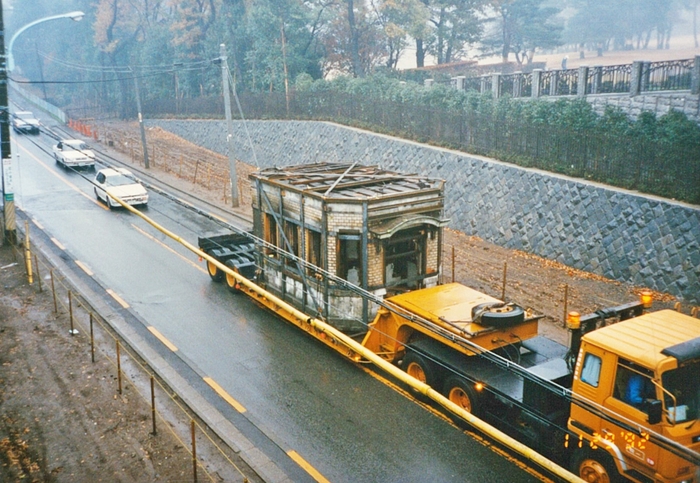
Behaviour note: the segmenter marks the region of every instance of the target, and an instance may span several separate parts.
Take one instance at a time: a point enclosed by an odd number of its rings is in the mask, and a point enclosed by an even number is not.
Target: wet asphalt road
[[[245,296],[231,294],[223,285],[212,283],[196,256],[125,209],[109,210],[95,200],[90,180],[95,171],[77,173],[60,168],[51,157],[20,135],[12,143],[15,199],[18,204],[74,257],[88,267],[103,286],[113,289],[149,325],[161,332],[200,376],[212,378],[247,411],[243,414],[285,452],[296,452],[330,482],[525,482],[538,480],[481,443],[278,318],[260,308]],[[211,222],[190,212],[153,192],[145,214],[196,246],[198,235],[221,229]],[[33,139],[50,152],[50,138],[43,135]]]

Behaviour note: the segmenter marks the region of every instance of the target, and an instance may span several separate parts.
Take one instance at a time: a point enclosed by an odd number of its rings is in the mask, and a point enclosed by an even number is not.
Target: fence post
[[[458,90],[464,90],[465,78],[467,77],[463,76],[457,76],[452,78],[451,79],[451,83],[452,87]]]
[[[191,432],[192,452],[193,474],[195,483],[197,482],[197,467],[196,450],[195,427],[195,421],[191,419]]]
[[[433,86],[434,82],[434,79],[425,79],[424,82],[424,86],[429,88]]]
[[[485,93],[487,88],[487,84],[488,76],[482,75],[480,78],[480,91],[479,91],[481,94]]]
[[[94,339],[94,335],[93,320],[94,320],[92,311],[89,313],[90,333],[91,355],[91,362],[94,363],[95,361],[95,354]]]
[[[585,97],[587,92],[588,78],[588,70],[589,70],[588,66],[580,66],[578,70],[577,97]]]
[[[541,79],[542,69],[534,69],[532,72],[532,81],[531,98],[539,98],[541,95],[540,91],[541,89]]]
[[[493,73],[492,76],[492,90],[493,98],[496,99],[500,98],[501,94],[501,81],[500,83],[501,74],[499,73]]]
[[[39,292],[43,292],[39,267],[38,259],[36,255],[34,255],[34,262],[36,269],[36,276],[38,284]]]
[[[700,55],[696,55],[694,59],[694,63],[691,78],[691,94],[696,95],[700,95]]]
[[[630,97],[636,96],[640,94],[642,82],[643,61],[633,61],[632,66],[630,82]]]
[[[55,286],[54,282],[53,269],[50,269],[50,275],[52,292],[53,296],[54,308],[55,314],[58,314],[58,308],[56,295]]]
[[[150,377],[151,397],[151,402],[152,406],[151,410],[152,416],[152,427],[153,429],[152,434],[155,435],[157,434],[156,427],[156,419],[155,400],[154,377],[152,376]]]
[[[119,340],[116,340],[116,352],[118,379],[118,392],[121,396],[122,392],[122,381],[121,372],[120,351],[120,345]]]

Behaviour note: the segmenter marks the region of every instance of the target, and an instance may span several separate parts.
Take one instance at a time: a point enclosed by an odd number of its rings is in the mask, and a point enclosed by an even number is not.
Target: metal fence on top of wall
[[[477,77],[456,76],[445,82],[458,89],[477,90],[482,93],[491,91],[496,98],[506,95],[516,98],[559,96],[575,95],[581,97],[598,94],[628,94],[632,96],[650,92],[687,90],[694,95],[700,94],[700,55],[692,59],[653,62],[643,61],[636,61],[631,64],[600,66],[582,66],[575,69],[541,70],[536,68],[530,73],[520,72],[509,74],[495,73]],[[436,82],[432,79],[427,79],[425,83],[428,87]]]

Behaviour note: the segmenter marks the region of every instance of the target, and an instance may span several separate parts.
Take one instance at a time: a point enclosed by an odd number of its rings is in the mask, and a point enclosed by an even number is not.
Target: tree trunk
[[[364,77],[364,71],[360,60],[359,49],[359,35],[355,21],[354,12],[354,0],[347,0],[348,4],[348,20],[351,38],[350,39],[351,60],[354,77]]]
[[[425,55],[424,47],[422,39],[416,39],[416,64],[418,68],[420,68],[424,67]]]

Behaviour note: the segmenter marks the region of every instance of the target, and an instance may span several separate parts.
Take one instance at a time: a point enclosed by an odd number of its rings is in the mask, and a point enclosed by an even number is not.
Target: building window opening
[[[362,277],[361,241],[359,236],[345,235],[340,235],[339,240],[337,276],[342,278],[355,285],[361,285]]]
[[[321,233],[313,230],[306,230],[306,239],[307,247],[306,260],[311,264],[315,266],[323,268],[322,265],[322,256],[321,246],[322,240]]]
[[[277,223],[273,214],[267,213],[263,213],[263,227],[264,241],[272,245],[272,247],[265,247],[265,255],[274,255],[276,252],[273,247],[278,247],[278,238]]]
[[[393,236],[386,245],[384,254],[385,284],[388,288],[406,288],[410,289],[419,288],[425,272],[424,259],[426,234],[422,229],[405,232],[400,232]]]

